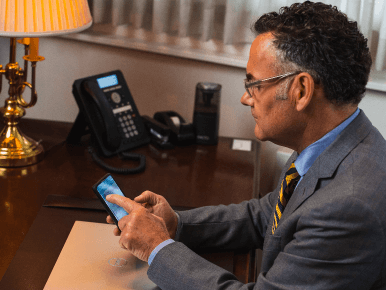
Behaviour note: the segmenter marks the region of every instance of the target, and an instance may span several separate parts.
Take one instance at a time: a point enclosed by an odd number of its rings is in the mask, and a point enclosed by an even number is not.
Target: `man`
[[[283,172],[277,189],[263,198],[250,200],[237,205],[206,207],[176,214],[162,196],[146,191],[133,201],[113,195],[109,196],[110,201],[122,206],[130,213],[119,222],[122,233],[115,229],[114,233],[121,236],[119,244],[141,259],[150,262],[148,277],[163,289],[376,289],[386,289],[386,141],[357,107],[365,91],[371,65],[367,41],[359,31],[355,22],[351,22],[335,8],[321,3],[306,2],[282,8],[280,12],[263,15],[255,24],[257,36],[251,47],[247,68],[246,91],[240,102],[249,107],[256,123],[255,134],[259,140],[268,140],[294,150]],[[263,249],[261,271],[255,283],[243,285],[230,273],[200,258],[189,248]]]

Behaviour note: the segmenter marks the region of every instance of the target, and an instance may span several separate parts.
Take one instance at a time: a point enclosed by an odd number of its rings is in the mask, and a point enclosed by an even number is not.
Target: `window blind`
[[[242,67],[245,67],[248,59],[249,48],[254,38],[250,28],[258,17],[267,12],[278,11],[280,7],[287,6],[300,1],[286,0],[277,0],[273,1],[261,0],[89,0],[94,23],[91,29],[74,37],[78,39],[161,53]],[[361,30],[368,39],[374,62],[374,70],[382,72],[385,68],[386,46],[386,16],[385,1],[369,0],[322,0],[321,2],[334,5],[347,14],[349,18],[358,22]]]

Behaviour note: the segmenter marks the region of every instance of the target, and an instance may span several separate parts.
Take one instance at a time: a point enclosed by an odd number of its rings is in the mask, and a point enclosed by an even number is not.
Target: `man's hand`
[[[140,195],[133,199],[135,202],[140,203],[144,207],[150,212],[159,217],[163,219],[165,223],[171,238],[174,240],[178,224],[178,220],[177,215],[163,196],[154,193],[150,191],[145,191]],[[115,227],[114,231],[114,235],[119,236],[121,233],[119,229]],[[114,223],[113,219],[108,215],[106,221],[111,224]]]
[[[165,223],[171,238],[174,240],[178,224],[178,220],[177,215],[163,196],[154,193],[150,191],[145,191],[140,195],[135,198],[134,197],[134,201],[140,203],[145,207],[152,213],[157,216],[163,219]]]
[[[142,205],[129,199],[115,194],[111,194],[106,197],[106,200],[110,202],[118,205],[124,208],[129,214],[121,219],[118,223],[118,225],[122,232],[114,228],[114,235],[121,235],[119,243],[121,247],[130,251],[133,255],[142,260],[147,262],[150,255],[154,248],[164,241],[170,238],[165,223],[163,219],[153,214]],[[109,216],[106,220],[110,223],[113,220]]]

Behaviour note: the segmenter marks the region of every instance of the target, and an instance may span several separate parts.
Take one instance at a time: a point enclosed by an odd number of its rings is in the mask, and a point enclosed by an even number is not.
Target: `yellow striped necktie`
[[[272,233],[273,235],[278,225],[280,219],[287,204],[297,184],[301,177],[297,171],[294,163],[292,163],[290,167],[287,171],[281,185],[280,193],[274,214],[274,219],[272,229]]]

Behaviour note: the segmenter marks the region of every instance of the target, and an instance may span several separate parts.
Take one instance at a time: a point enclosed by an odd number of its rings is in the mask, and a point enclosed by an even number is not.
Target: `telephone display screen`
[[[116,75],[114,74],[115,75],[110,75],[105,77],[99,78],[97,80],[98,84],[101,89],[112,86],[117,85],[118,85],[118,79]]]
[[[117,194],[123,196],[124,196],[122,192],[118,186],[113,178],[110,175],[105,179],[97,186],[97,190],[106,203],[118,221],[123,217],[129,214],[121,207],[115,204],[111,203],[106,200],[106,196],[110,194]]]

